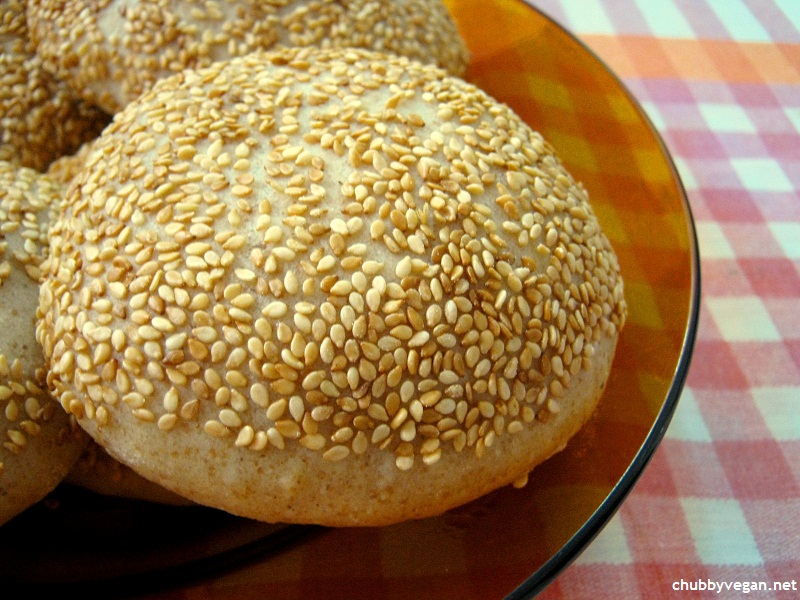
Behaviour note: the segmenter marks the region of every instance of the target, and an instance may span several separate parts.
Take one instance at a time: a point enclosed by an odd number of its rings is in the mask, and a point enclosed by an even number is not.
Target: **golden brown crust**
[[[38,53],[45,61],[49,70],[68,82],[87,101],[114,114],[159,79],[184,69],[207,66],[212,62],[282,45],[296,46],[359,47],[400,54],[442,66],[454,74],[463,74],[467,63],[467,50],[452,19],[440,0],[348,0],[337,2],[314,0],[285,0],[281,2],[264,2],[260,0],[222,0],[211,2],[192,0],[91,1],[87,0],[30,0],[28,17]]]
[[[84,142],[95,137],[109,121],[109,117],[101,111],[84,103],[63,83],[57,80],[44,68],[29,39],[25,16],[25,2],[17,0],[3,0],[0,4],[0,160],[12,161],[43,172],[55,158],[74,152]]]
[[[596,405],[626,310],[617,260],[588,203],[585,190],[570,177],[541,136],[480,90],[435,68],[366,51],[297,49],[249,56],[164,80],[124,110],[96,143],[83,171],[71,185],[62,215],[51,231],[51,252],[41,296],[41,322],[37,334],[50,364],[49,382],[63,404],[111,455],[184,497],[258,519],[335,524],[378,524],[434,514],[520,477],[563,445]]]
[[[65,476],[77,458],[87,439],[77,428],[76,424],[47,393],[42,353],[35,339],[35,315],[38,298],[39,267],[46,251],[46,228],[53,205],[60,200],[61,187],[33,170],[0,160],[0,439],[0,525],[48,494]]]

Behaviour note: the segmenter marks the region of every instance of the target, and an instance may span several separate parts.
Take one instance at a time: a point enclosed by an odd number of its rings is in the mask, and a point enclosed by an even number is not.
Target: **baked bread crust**
[[[39,267],[46,251],[46,233],[51,207],[60,200],[62,189],[46,177],[31,169],[0,161],[0,439],[0,524],[4,523],[44,497],[64,478],[89,439],[46,391],[43,353],[35,340],[35,319],[39,293]]]
[[[320,0],[288,0],[267,2],[260,0],[222,0],[214,2],[191,0],[29,0],[28,18],[38,54],[51,72],[70,84],[81,97],[113,114],[150,87],[159,79],[187,68],[200,68],[213,62],[279,46],[359,47],[398,54],[438,65],[457,75],[463,74],[468,61],[466,47],[441,0],[346,0],[335,2]]]
[[[106,114],[82,101],[69,87],[46,70],[30,39],[25,16],[26,2],[19,0],[1,0],[0,5],[0,159],[38,170],[43,172],[53,160],[76,151],[81,144],[97,136],[110,119]]]
[[[110,454],[148,478],[192,500],[259,520],[337,525],[379,525],[437,514],[503,485],[522,480],[535,465],[562,448],[595,408],[607,377],[626,310],[618,262],[581,188],[563,167],[548,144],[509,109],[470,84],[412,60],[359,50],[292,49],[251,55],[163,80],[123,111],[93,145],[84,169],[74,180],[51,236],[37,335],[50,365],[48,382],[62,404]]]
[[[63,482],[73,486],[83,488],[104,496],[124,498],[174,506],[188,506],[194,503],[146,479],[130,468],[111,457],[104,449],[95,443],[89,443]]]

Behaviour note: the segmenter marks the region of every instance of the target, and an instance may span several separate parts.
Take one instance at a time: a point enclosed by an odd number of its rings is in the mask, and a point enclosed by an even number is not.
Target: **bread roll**
[[[67,414],[47,393],[42,352],[35,338],[35,318],[39,292],[39,268],[46,249],[46,232],[50,211],[62,193],[61,187],[33,170],[0,160],[0,439],[0,524],[4,523],[44,497],[66,476],[88,439]]]
[[[339,47],[361,47],[400,54],[442,66],[455,74],[462,74],[467,65],[467,50],[452,19],[440,0],[285,0],[268,2],[260,0],[107,0],[101,3],[82,0],[30,0],[28,15],[38,52],[51,71],[69,83],[87,101],[115,113],[161,78],[186,68],[206,66],[212,62],[279,45]]]
[[[504,485],[524,480],[530,470],[562,447],[594,410],[604,387],[626,310],[618,261],[593,212],[583,187],[575,182],[540,135],[481,90],[436,68],[406,59],[360,50],[295,49],[249,55],[165,79],[120,113],[93,146],[53,228],[37,334],[50,365],[49,384],[65,408],[117,459],[183,497],[257,520],[335,525],[379,525],[438,514]]]
[[[95,137],[109,121],[109,117],[103,112],[84,103],[63,83],[57,80],[45,70],[30,41],[25,16],[25,2],[18,0],[0,0],[0,159],[43,171],[53,160],[76,151],[82,143]]]

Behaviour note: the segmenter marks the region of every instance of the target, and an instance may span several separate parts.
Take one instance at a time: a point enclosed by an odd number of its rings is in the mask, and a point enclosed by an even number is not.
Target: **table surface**
[[[702,266],[701,318],[691,369],[676,412],[663,441],[637,485],[599,536],[542,594],[539,598],[660,598],[710,585],[716,597],[737,597],[762,583],[770,589],[756,592],[757,598],[785,598],[800,594],[800,409],[800,133],[800,0],[528,0],[579,37],[615,71],[649,115],[673,157],[682,178],[696,223]],[[191,598],[243,598],[258,592],[261,572],[255,564],[186,589],[152,596]],[[776,581],[787,589],[772,590]]]

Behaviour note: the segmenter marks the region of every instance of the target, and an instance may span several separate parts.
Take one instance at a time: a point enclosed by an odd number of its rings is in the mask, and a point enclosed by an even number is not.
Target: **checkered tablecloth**
[[[633,492],[591,546],[544,591],[542,599],[699,597],[695,589],[728,582],[732,588],[705,592],[710,597],[739,597],[762,583],[769,588],[749,592],[760,599],[800,596],[800,192],[800,4],[797,0],[536,0],[532,2],[578,36],[611,67],[640,102],[660,132],[679,169],[696,222],[702,266],[702,300],[699,332],[687,383],[667,435]],[[773,582],[786,583],[779,592]]]

